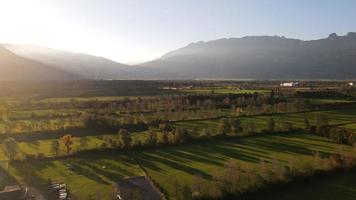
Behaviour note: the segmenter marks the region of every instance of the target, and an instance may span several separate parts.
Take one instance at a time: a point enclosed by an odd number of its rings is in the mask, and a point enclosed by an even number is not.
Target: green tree
[[[273,132],[275,129],[275,122],[273,118],[269,118],[267,121],[267,131],[269,132]]]
[[[73,142],[73,138],[72,135],[68,134],[66,135],[64,135],[61,139],[61,140],[63,144],[66,149],[66,154],[69,155],[72,149]]]
[[[241,120],[239,119],[231,119],[230,122],[231,128],[231,132],[235,135],[236,135],[241,132],[242,127],[241,126]]]
[[[191,140],[191,136],[188,132],[187,129],[183,128],[176,128],[174,132],[175,133],[176,141],[179,143],[183,143],[189,141],[190,138]]]
[[[197,128],[193,128],[191,131],[191,135],[194,137],[195,137],[199,136],[199,132]]]
[[[309,130],[310,129],[310,125],[309,121],[307,117],[305,117],[304,120],[304,126],[305,130]]]
[[[60,153],[60,144],[58,140],[53,140],[51,143],[51,151],[54,155],[58,156]]]
[[[97,113],[91,112],[85,112],[81,114],[80,119],[83,122],[84,126],[88,128],[89,127],[95,127],[97,123],[98,115]]]
[[[210,129],[206,128],[202,129],[202,130],[200,134],[200,136],[204,138],[211,139],[212,138],[212,134]]]
[[[105,143],[105,147],[111,148],[115,147],[116,143],[115,145],[116,142],[112,136],[107,135],[103,137],[104,143]]]
[[[269,104],[274,104],[275,98],[275,91],[273,90],[271,90],[269,100]]]
[[[256,127],[255,123],[251,122],[247,122],[249,123],[244,123],[244,127],[243,129],[244,135],[249,135],[255,133],[256,133]]]
[[[316,120],[315,125],[316,129],[316,133],[321,133],[323,128],[328,125],[328,118],[324,115],[319,113],[319,114],[316,115]]]
[[[129,132],[125,129],[120,129],[118,133],[119,139],[119,141],[122,145],[122,147],[128,149],[126,148],[130,148],[132,141],[132,139]]]
[[[8,108],[3,105],[0,105],[0,121],[7,119],[8,113]]]
[[[160,143],[164,145],[168,144],[170,141],[169,136],[170,138],[169,132],[165,131],[163,131],[161,135],[161,139]]]
[[[19,152],[19,149],[17,141],[13,138],[12,137],[8,137],[2,141],[2,145],[4,150],[4,152],[9,159],[10,160],[14,160],[16,156]]]
[[[148,137],[148,144],[151,145],[156,145],[158,140],[157,133],[154,129],[150,127],[148,133],[149,134]]]
[[[228,119],[224,118],[221,118],[219,121],[218,127],[217,129],[219,134],[225,135],[229,132],[230,128],[229,122]]]
[[[80,142],[79,140],[80,144],[80,145],[82,149],[86,149],[88,146],[88,137],[83,136],[85,137],[80,137]]]

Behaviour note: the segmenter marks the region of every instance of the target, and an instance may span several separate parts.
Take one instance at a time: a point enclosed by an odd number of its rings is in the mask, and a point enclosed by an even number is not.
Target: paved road
[[[49,200],[43,192],[38,188],[32,186],[28,186],[27,185],[29,194],[28,197],[29,197],[28,199],[30,200],[32,195],[34,195],[36,200]]]

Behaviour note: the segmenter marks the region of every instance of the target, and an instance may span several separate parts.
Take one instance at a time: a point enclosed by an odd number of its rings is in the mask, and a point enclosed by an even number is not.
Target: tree
[[[72,149],[73,141],[72,135],[68,134],[66,135],[64,135],[61,139],[62,142],[66,149],[66,154],[69,155]]]
[[[183,185],[179,184],[175,186],[179,187],[175,189],[177,190],[176,194],[177,193],[176,199],[179,200],[191,200],[192,198],[192,193],[190,187],[187,185]]]
[[[118,133],[119,137],[119,141],[122,145],[123,148],[129,148],[131,146],[132,140],[132,139],[129,133],[126,129],[120,129]]]
[[[194,199],[198,199],[204,196],[205,195],[207,195],[207,191],[209,191],[208,184],[206,180],[199,175],[195,175],[193,178],[191,186],[191,190],[193,198]]]
[[[304,120],[304,126],[305,130],[309,130],[310,128],[310,124],[308,118],[305,117]]]
[[[275,93],[273,89],[272,89],[270,93],[269,102],[270,104],[274,104],[275,97]]]
[[[7,119],[8,113],[8,108],[3,105],[0,105],[0,121]]]
[[[153,146],[157,144],[157,137],[158,139],[156,131],[152,128],[150,126],[148,133],[149,134],[148,139],[148,143],[149,145],[153,145]]]
[[[188,141],[189,137],[189,136],[186,129],[178,127],[178,129],[177,127],[174,131],[174,139],[175,143],[182,143]]]
[[[19,148],[17,142],[14,138],[10,137],[8,137],[2,141],[2,145],[4,150],[4,152],[9,159],[10,160],[14,160],[16,156],[19,152]]]
[[[195,137],[199,136],[199,132],[197,128],[193,128],[191,131],[191,135],[194,137]]]
[[[112,199],[117,199],[117,196],[119,192],[119,190],[116,184],[114,182],[111,186],[111,189],[109,194],[109,198]]]
[[[199,136],[207,139],[211,139],[212,138],[212,134],[210,129],[204,128],[203,128],[200,134],[201,135]]]
[[[328,119],[325,115],[321,114],[317,114],[319,115],[316,115],[316,120],[315,124],[316,128],[316,133],[321,133],[322,129],[326,126],[328,125]]]
[[[232,193],[234,193],[238,190],[240,178],[241,176],[241,170],[240,168],[235,161],[231,159],[225,164],[223,176],[224,188],[225,186],[226,190]]]
[[[82,149],[86,149],[88,146],[88,138],[86,137],[80,137],[80,145]]]
[[[169,135],[170,137],[169,132],[165,131],[163,131],[161,135],[161,139],[160,143],[164,145],[169,143]]]
[[[275,122],[273,118],[269,118],[267,121],[267,131],[269,132],[273,132],[275,129]]]
[[[95,127],[97,122],[96,122],[98,117],[97,113],[91,112],[93,113],[87,112],[85,112],[81,114],[80,118],[83,123],[85,127]]]
[[[226,135],[228,133],[230,128],[229,127],[229,123],[228,119],[224,118],[221,118],[219,121],[218,128],[218,133],[221,134]]]
[[[256,132],[256,128],[255,123],[251,122],[247,122],[249,123],[245,123],[243,131],[245,135],[249,135],[254,133]]]
[[[106,147],[111,148],[115,147],[116,144],[114,143],[116,142],[113,138],[112,136],[107,135],[103,137],[104,142],[105,146],[104,148]]]
[[[51,144],[51,149],[52,153],[56,155],[57,156],[59,155],[60,151],[60,144],[58,140],[53,140]]]
[[[231,128],[231,132],[236,135],[240,132],[241,132],[241,123],[240,119],[231,119],[230,122]]]

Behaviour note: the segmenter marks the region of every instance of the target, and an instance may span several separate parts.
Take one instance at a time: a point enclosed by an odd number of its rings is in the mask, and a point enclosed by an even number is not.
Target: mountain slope
[[[74,76],[70,73],[59,70],[47,65],[28,59],[16,55],[2,46],[0,44],[0,80],[62,80],[77,79],[81,77]]]
[[[61,70],[69,72],[88,79],[126,79],[135,78],[136,67],[133,67],[115,62],[105,58],[88,55],[69,52],[42,47],[30,45],[6,45],[6,48],[18,55],[53,66]]]
[[[159,72],[161,78],[191,79],[194,78],[242,78],[265,79],[283,79],[292,78],[305,79],[324,78],[337,79],[356,78],[356,33],[349,33],[345,36],[339,36],[332,34],[327,38],[318,40],[308,41],[289,39],[282,37],[256,36],[240,38],[223,39],[206,42],[193,43],[185,47],[169,53],[156,60],[141,65],[155,71]]]

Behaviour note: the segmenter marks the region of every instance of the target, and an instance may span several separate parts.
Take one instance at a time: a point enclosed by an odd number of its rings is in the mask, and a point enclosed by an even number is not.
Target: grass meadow
[[[41,183],[45,182],[49,179],[67,183],[72,193],[81,199],[90,199],[91,196],[102,195],[102,199],[107,199],[110,197],[103,194],[110,194],[112,189],[112,184],[120,177],[143,175],[142,167],[154,181],[158,184],[169,199],[176,199],[175,195],[175,184],[178,182],[189,185],[192,181],[194,176],[198,175],[203,177],[208,180],[211,180],[213,173],[219,173],[223,168],[225,163],[231,159],[235,160],[242,169],[257,165],[263,160],[270,162],[276,162],[287,165],[294,162],[296,167],[303,167],[312,161],[315,152],[319,152],[324,155],[332,154],[338,151],[350,151],[351,147],[343,145],[337,144],[327,139],[320,137],[303,133],[297,132],[288,134],[276,134],[245,138],[239,138],[221,141],[216,141],[185,145],[181,145],[145,150],[136,150],[129,154],[117,152],[100,153],[93,155],[84,155],[66,159],[37,161],[36,163],[28,162],[12,165],[10,171],[17,178],[26,182],[37,183]],[[69,170],[68,165],[72,166],[73,169]]]

